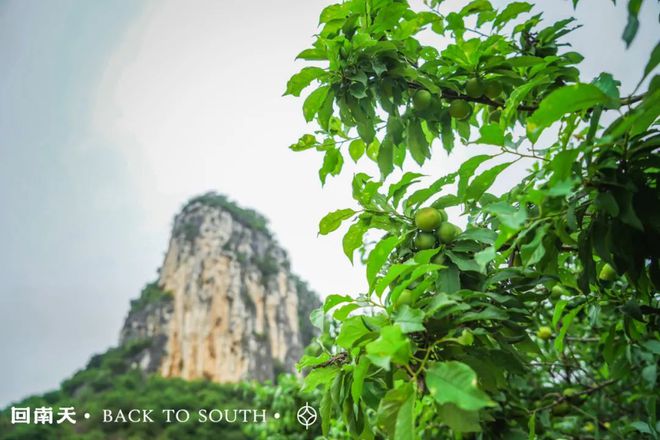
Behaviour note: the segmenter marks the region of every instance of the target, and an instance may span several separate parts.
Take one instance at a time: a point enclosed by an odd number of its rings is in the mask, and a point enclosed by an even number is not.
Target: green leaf
[[[389,136],[385,136],[380,146],[378,153],[377,161],[379,169],[381,173],[381,179],[385,180],[388,175],[392,172],[394,168],[393,161],[393,150],[394,146]]]
[[[568,300],[559,300],[555,306],[555,309],[553,313],[552,324],[552,328],[556,328],[558,322],[562,315],[563,311],[568,304]]]
[[[344,253],[349,259],[353,264],[353,259],[354,251],[362,245],[363,241],[363,235],[367,232],[368,228],[365,223],[361,219],[355,223],[351,225],[342,240],[342,245]]]
[[[401,178],[398,182],[391,185],[388,190],[388,199],[393,199],[393,205],[396,207],[410,185],[411,185],[417,182],[419,177],[423,177],[423,174],[411,172],[406,172]]]
[[[452,403],[447,403],[440,406],[438,410],[438,415],[441,421],[450,427],[453,431],[460,432],[480,432],[481,428],[479,422],[479,413],[476,411],[467,411],[460,408]]]
[[[413,440],[415,431],[413,409],[416,395],[415,394],[414,386],[410,383],[404,383],[395,388],[389,390],[381,400],[378,408],[376,422],[379,428],[387,434],[387,438],[399,440]]]
[[[475,253],[474,257],[475,261],[480,267],[482,273],[486,273],[485,272],[486,265],[496,257],[496,249],[492,246],[490,246],[476,253]]]
[[[293,151],[297,152],[302,151],[316,147],[318,144],[318,142],[314,136],[310,134],[306,134],[299,138],[297,144],[292,144],[289,148]]]
[[[472,0],[471,2],[460,10],[459,14],[465,16],[493,10],[491,3],[487,0]]]
[[[527,121],[527,132],[528,136],[532,142],[536,142],[543,130],[557,121],[565,114],[577,112],[585,110],[597,105],[605,105],[609,103],[609,97],[602,92],[598,87],[592,84],[576,84],[562,87],[554,91],[541,101],[538,108]]]
[[[385,326],[380,331],[380,336],[375,340],[366,345],[366,349],[369,360],[374,364],[389,371],[391,363],[401,364],[405,364],[409,361],[411,354],[411,347],[409,339],[404,335],[400,327],[396,326]]]
[[[660,62],[660,43],[657,43],[653,50],[645,68],[643,76],[640,82],[644,80],[658,65]]]
[[[380,147],[380,143],[378,139],[374,137],[373,141],[368,144],[366,151],[367,157],[369,158],[375,162],[377,162],[379,147]]]
[[[330,356],[329,354],[324,352],[318,356],[314,356],[304,355],[296,365],[297,370],[300,371],[305,368],[312,367],[319,365],[329,360]]]
[[[296,57],[296,59],[313,60],[327,60],[327,53],[324,49],[316,48],[309,48],[311,49],[306,49],[299,53]]]
[[[305,67],[299,72],[292,76],[287,83],[287,87],[284,95],[300,96],[301,91],[308,86],[312,81],[323,77],[326,73],[324,69],[318,67],[308,66],[310,67]]]
[[[660,114],[660,88],[652,92],[648,91],[641,104],[636,107],[630,112],[625,113],[620,117],[606,129],[605,134],[610,134],[614,139],[627,132],[629,136],[634,136],[647,130],[649,126],[655,122]],[[656,75],[654,78],[660,80],[660,76]]]
[[[649,340],[647,341],[646,341],[642,344],[646,350],[647,349],[650,352],[655,354],[656,355],[660,355],[660,341],[656,340]]]
[[[517,115],[518,107],[533,89],[545,83],[550,82],[546,76],[539,76],[531,81],[526,82],[522,85],[514,89],[508,97],[507,97],[504,110],[502,112],[500,123],[506,126],[512,121],[515,120],[515,115]]]
[[[423,324],[424,316],[424,312],[419,309],[414,309],[405,304],[393,315],[395,323],[399,325],[403,333],[408,333],[424,331],[425,328]]]
[[[493,244],[497,237],[497,233],[494,231],[489,229],[473,227],[468,229],[463,232],[455,239],[456,241],[465,240],[472,240],[480,242],[486,244]]]
[[[311,311],[310,316],[310,321],[314,326],[318,328],[322,331],[324,330],[325,318],[325,316],[323,308],[319,307]]]
[[[469,257],[465,257],[450,251],[445,251],[448,258],[462,271],[471,271],[483,273],[483,269],[473,258]]]
[[[416,119],[413,119],[409,121],[407,133],[408,148],[413,158],[419,165],[423,165],[426,159],[430,156],[429,145],[427,140],[423,132],[420,121]]]
[[[325,184],[327,176],[330,175],[336,176],[340,173],[343,166],[343,157],[338,149],[332,148],[325,152],[324,158],[322,166],[319,170],[319,177],[323,185]]]
[[[563,317],[562,321],[562,325],[559,333],[554,342],[554,346],[556,351],[560,353],[563,352],[564,346],[564,340],[567,333],[574,319],[577,315],[582,309],[584,305],[580,305],[572,310]]]
[[[342,347],[348,350],[352,349],[355,342],[369,333],[371,332],[364,324],[362,318],[359,316],[353,316],[353,317],[346,319],[342,324],[338,335],[336,339],[336,344],[340,347]]]
[[[525,2],[511,2],[500,12],[498,14],[493,24],[493,28],[500,28],[513,19],[522,13],[528,12],[532,9],[533,5],[529,3]]]
[[[356,163],[364,154],[366,149],[366,145],[362,139],[354,139],[349,145],[349,154],[352,159]]]
[[[611,74],[603,72],[597,78],[596,77],[592,83],[597,87],[609,98],[609,102],[606,108],[614,109],[618,108],[620,103],[620,94],[619,89],[621,82],[614,79],[614,78]]]
[[[379,298],[380,298],[387,287],[395,280],[402,275],[413,270],[415,266],[411,264],[394,264],[389,267],[387,273],[383,277],[379,279],[375,286],[375,291]]]
[[[470,199],[479,200],[485,191],[491,187],[498,175],[512,164],[514,162],[509,162],[497,165],[485,171],[473,179],[465,192],[465,198]]]
[[[342,209],[331,212],[322,218],[319,224],[319,235],[326,235],[334,231],[340,227],[342,222],[347,219],[351,218],[356,212],[352,209],[348,208],[349,209]]]
[[[536,438],[536,411],[532,411],[530,415],[530,417],[528,421],[528,440],[535,440]]]
[[[521,258],[526,267],[537,263],[542,259],[545,254],[545,248],[543,245],[543,240],[549,228],[549,224],[546,224],[537,228],[536,229],[534,237],[529,243],[522,245],[520,250]]]
[[[359,402],[362,397],[362,392],[365,378],[367,374],[370,364],[369,359],[365,356],[361,356],[358,361],[353,372],[353,380],[351,386],[351,395],[355,403],[359,403]]]
[[[399,242],[399,237],[391,236],[380,241],[371,252],[367,260],[367,278],[370,288],[372,290],[376,277],[390,254]]]
[[[628,0],[628,18],[626,26],[623,33],[622,38],[626,43],[626,46],[629,47],[636,35],[639,27],[639,20],[638,15],[642,4],[642,0]]]
[[[315,389],[320,385],[326,385],[333,380],[336,375],[339,371],[338,367],[333,365],[328,367],[314,369],[304,378],[302,390],[300,391],[307,392],[311,391]]]
[[[312,92],[305,100],[303,104],[303,113],[306,121],[308,122],[312,121],[312,120],[321,107],[330,89],[330,86],[321,86]]]
[[[407,9],[406,4],[396,3],[391,3],[381,9],[376,16],[372,26],[372,32],[377,33],[392,29],[399,21]]]
[[[328,435],[331,420],[332,408],[332,402],[331,387],[327,386],[321,400],[320,407],[320,413],[322,425],[322,431],[325,437]]]
[[[349,314],[360,307],[360,305],[356,303],[351,303],[338,308],[333,314],[333,318],[338,321],[345,321]]]
[[[326,23],[331,21],[345,18],[350,12],[346,4],[331,4],[323,9],[320,15],[319,20],[319,24]]]
[[[432,364],[428,370],[425,378],[427,387],[432,397],[440,404],[451,403],[464,410],[469,411],[475,411],[485,407],[494,405],[487,395],[477,387],[477,375],[469,366],[463,363],[455,361],[450,361],[446,362],[439,362]]]
[[[440,116],[441,136],[443,147],[447,153],[451,153],[453,149],[454,145],[454,133],[452,129],[451,122],[451,117],[448,111],[443,111]]]
[[[463,323],[475,321],[500,320],[504,321],[509,319],[509,315],[500,309],[496,308],[492,306],[486,306],[484,309],[477,312],[467,312],[461,315],[462,316],[455,321],[457,323]]]
[[[470,158],[464,162],[463,162],[458,171],[459,179],[458,188],[457,193],[459,197],[463,196],[468,186],[469,179],[471,178],[478,167],[484,162],[492,158],[492,155],[478,155]]]
[[[405,201],[404,205],[406,209],[410,208],[415,207],[423,203],[445,186],[454,182],[457,175],[457,173],[453,173],[442,177],[438,179],[427,188],[424,188],[416,191]]]
[[[505,137],[503,129],[499,125],[495,124],[486,124],[481,127],[480,130],[481,137],[475,143],[503,146],[505,145]]]
[[[409,396],[400,407],[397,416],[395,425],[394,440],[416,440],[415,431],[415,418],[414,409],[416,397],[414,387]],[[412,384],[408,384],[408,387],[412,388]]]
[[[645,230],[644,229],[643,225],[636,212],[633,206],[633,193],[629,189],[617,188],[612,190],[613,196],[615,197],[619,210],[619,217],[621,221],[641,231]]]
[[[567,180],[571,177],[573,166],[580,152],[578,149],[567,149],[559,152],[551,161],[550,166],[553,172],[549,185],[554,185]]]
[[[349,302],[354,301],[352,297],[348,295],[341,295],[333,294],[327,296],[324,301],[323,308],[324,313],[326,313],[334,307],[339,304],[343,302]]]
[[[487,205],[484,210],[493,214],[494,214],[503,225],[513,230],[517,230],[524,224],[527,219],[527,213],[524,207],[517,208],[506,202],[497,202]]]
[[[648,423],[641,421],[637,421],[630,423],[631,428],[632,427],[639,432],[651,435],[652,433],[651,429]]]

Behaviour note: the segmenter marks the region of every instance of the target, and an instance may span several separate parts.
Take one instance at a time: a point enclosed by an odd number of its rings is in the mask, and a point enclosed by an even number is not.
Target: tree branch
[[[570,399],[584,395],[589,395],[594,393],[605,387],[606,387],[616,382],[615,378],[595,385],[584,390],[576,393],[570,396],[566,396],[562,395],[554,401],[544,406],[537,408],[532,411],[536,412],[544,410],[549,409],[561,403]]]

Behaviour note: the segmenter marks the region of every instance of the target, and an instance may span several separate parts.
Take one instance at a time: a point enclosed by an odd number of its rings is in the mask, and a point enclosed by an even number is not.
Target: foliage
[[[327,234],[352,221],[341,243],[351,262],[356,249],[366,255],[368,290],[358,296],[330,295],[311,318],[323,331],[319,341],[322,353],[303,357],[298,367],[307,369],[306,389],[321,389],[324,433],[335,423],[343,424],[354,438],[436,439],[445,438],[660,438],[656,404],[660,321],[660,237],[659,148],[660,76],[651,77],[660,59],[658,46],[652,53],[637,89],[648,83],[646,91],[622,98],[619,81],[606,72],[590,81],[580,78],[581,54],[565,49],[564,37],[579,26],[570,18],[547,25],[529,2],[511,2],[497,11],[488,0],[473,0],[461,8],[435,0],[426,1],[427,10],[417,11],[401,0],[350,0],[324,8],[320,17],[321,28],[312,47],[297,56],[320,65],[306,66],[287,83],[286,94],[297,96],[309,85],[317,84],[303,102],[303,116],[319,126],[290,147],[295,151],[315,150],[324,155],[319,174],[321,182],[342,172],[347,154],[359,166],[378,165],[380,180],[361,171],[353,175],[352,192],[357,207],[334,210],[320,221],[320,234]],[[423,174],[407,171],[411,160],[422,166],[442,147],[450,157],[458,144],[491,146],[493,153],[472,155],[453,172],[429,182]],[[528,161],[528,174],[500,196],[490,191],[496,180],[520,161]],[[629,46],[637,32],[640,0],[630,0],[624,39]],[[462,211],[464,230],[448,223],[444,207]],[[364,235],[375,229],[383,235],[374,246],[366,245]],[[422,207],[438,210],[416,225],[416,215]]]
[[[172,293],[164,291],[157,282],[153,282],[146,285],[137,299],[131,301],[131,305],[130,312],[137,312],[145,309],[148,305],[160,303],[166,301],[170,301],[172,297]]]
[[[178,439],[186,438],[205,439],[227,439],[234,440],[252,438],[272,439],[279,432],[281,438],[312,438],[321,430],[305,432],[295,420],[295,412],[301,402],[309,401],[311,405],[317,405],[317,393],[299,393],[296,377],[283,375],[278,378],[278,388],[269,383],[260,384],[249,382],[222,385],[206,381],[189,381],[144,374],[132,365],[132,356],[145,348],[146,341],[136,341],[93,357],[85,368],[63,382],[60,389],[38,396],[33,396],[12,405],[19,407],[52,407],[55,412],[61,407],[73,406],[77,411],[76,424],[49,424],[9,425],[10,409],[0,411],[0,439],[7,440],[49,438],[82,439],[129,438]],[[199,423],[196,416],[199,409],[234,409],[237,408],[266,408],[269,415],[268,423]],[[154,409],[153,417],[154,423],[102,423],[102,412],[104,408],[127,410],[133,408]],[[186,409],[190,411],[192,421],[185,423],[165,423],[163,417],[156,417],[165,408]],[[283,416],[278,420],[273,420],[273,411],[279,411]],[[84,410],[93,416],[86,421],[81,414]]]
[[[199,203],[211,207],[220,208],[229,212],[235,219],[249,228],[263,233],[270,238],[272,234],[268,227],[268,221],[264,216],[252,209],[240,207],[224,195],[212,192],[207,193],[196,197],[187,202],[183,209],[184,213]],[[181,227],[187,238],[192,239],[198,235],[199,231],[194,224],[184,224]]]
[[[277,387],[270,384],[253,384],[254,396],[250,403],[252,407],[267,408],[272,412],[280,413],[280,418],[272,420],[267,424],[252,424],[246,426],[246,432],[250,438],[266,440],[298,440],[318,438],[321,434],[320,423],[313,425],[308,430],[302,429],[296,418],[297,410],[307,403],[312,406],[318,407],[320,396],[318,392],[301,393],[299,381],[295,376],[283,375],[278,378]]]

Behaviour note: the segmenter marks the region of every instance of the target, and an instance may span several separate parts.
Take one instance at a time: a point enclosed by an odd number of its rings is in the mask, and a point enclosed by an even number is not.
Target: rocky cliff
[[[264,380],[273,378],[281,371],[293,372],[295,364],[314,334],[308,318],[310,311],[321,304],[316,295],[302,282],[290,272],[287,254],[272,237],[262,216],[251,210],[240,208],[221,195],[210,193],[190,201],[175,218],[169,246],[157,281],[147,286],[140,297],[134,301],[121,333],[120,340],[121,345],[138,340],[151,342],[135,358],[135,362],[146,372],[158,372],[165,377],[180,377],[186,379],[203,378],[219,382],[234,382],[246,379]]]

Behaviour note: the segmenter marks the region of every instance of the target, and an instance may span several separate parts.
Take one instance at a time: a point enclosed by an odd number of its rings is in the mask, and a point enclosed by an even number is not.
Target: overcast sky
[[[350,198],[350,170],[321,189],[317,174],[321,156],[310,152],[294,154],[286,148],[307,130],[299,108],[303,100],[281,96],[288,78],[303,65],[293,57],[311,43],[320,10],[327,2],[312,0],[263,1],[171,0],[159,1],[101,0],[0,0],[0,354],[0,406],[26,395],[55,388],[60,381],[85,364],[89,356],[115,344],[131,298],[136,297],[144,284],[154,279],[166,248],[173,215],[189,197],[214,189],[266,215],[281,244],[289,250],[294,270],[322,294],[358,292],[365,283],[361,268],[352,268],[341,252],[340,235],[316,238],[318,220],[328,211],[353,205]],[[584,0],[574,15],[586,26],[570,37],[575,49],[587,55],[582,67],[586,81],[604,69],[616,75],[630,92],[656,40],[658,9],[656,2],[645,2],[641,32],[630,51],[625,51],[619,36],[625,24],[624,10],[601,0]],[[441,153],[425,170],[435,175],[451,170],[467,150],[461,148],[450,162]],[[546,12],[548,21],[573,15],[569,1],[555,0]]]

